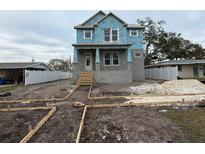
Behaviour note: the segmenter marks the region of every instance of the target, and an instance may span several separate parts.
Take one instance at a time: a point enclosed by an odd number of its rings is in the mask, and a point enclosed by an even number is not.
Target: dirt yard
[[[194,109],[182,108],[178,109],[174,108],[158,108],[128,107],[121,107],[117,108],[92,109],[87,112],[86,117],[84,130],[81,138],[81,142],[102,143],[121,143],[119,142],[128,143],[126,142],[132,143],[143,142],[147,143],[152,142],[156,143],[163,142],[161,143],[172,142],[205,142],[205,133],[204,129],[205,123],[205,109],[193,108]]]
[[[0,143],[4,143],[8,142],[9,143],[17,143],[21,141],[21,139],[23,139],[29,131],[29,125],[31,125],[33,129],[34,126],[50,111],[42,110],[34,111],[26,111],[8,112],[0,112]]]
[[[59,143],[71,143],[75,142],[79,127],[82,114],[83,110],[83,108],[77,108],[72,105],[73,102],[77,101],[86,102],[88,93],[89,87],[80,87],[68,100],[67,102],[60,102],[56,104],[57,106],[57,110],[56,112],[46,124],[34,135],[30,141],[30,142],[45,143],[54,143],[52,142]]]
[[[174,107],[128,107],[93,109],[88,110],[86,115],[85,126],[81,138],[81,142],[128,142],[205,142],[205,134],[204,130],[205,126],[205,108],[196,108],[178,107]],[[37,133],[33,136],[29,142],[38,143],[71,143],[75,142],[83,110],[83,108],[76,108],[71,104],[76,101],[88,104],[117,103],[115,102],[122,103],[129,100],[123,98],[117,99],[89,100],[87,98],[89,87],[87,86],[83,86],[76,90],[67,101],[57,102],[50,103],[58,108],[56,111]],[[28,124],[35,125],[46,113],[39,111],[22,111],[18,112],[0,112],[0,142],[18,142],[25,136],[28,131]],[[65,80],[39,85],[33,85],[29,87],[21,87],[14,91],[11,99],[14,99],[16,94],[18,99],[22,98],[25,94],[29,95],[29,93],[35,93],[33,97],[37,98],[47,96],[52,96],[55,92],[55,96],[65,95],[68,94],[60,91],[56,88],[59,84],[60,89],[62,88],[69,89],[74,86],[72,81]],[[123,91],[129,92],[130,87],[137,87],[144,84],[157,84],[162,85],[162,82],[147,81],[144,83],[134,83],[126,85],[102,85],[95,87],[92,93],[102,89],[110,95],[110,92],[116,95],[115,91],[119,92],[123,94]],[[46,104],[39,103],[23,104],[24,105],[15,104],[12,107],[42,106]],[[192,82],[189,86],[191,85],[194,87]],[[170,84],[174,86],[174,82]],[[19,90],[23,93],[18,93]],[[167,85],[171,83],[168,82]]]
[[[92,97],[99,96],[97,97],[104,96],[127,96],[131,95],[144,96],[150,96],[163,95],[182,94],[192,94],[205,93],[205,85],[199,81],[190,79],[188,80],[182,80],[164,81],[146,80],[142,82],[135,82],[128,84],[99,84],[95,86],[92,88],[91,97],[94,96]]]
[[[16,100],[35,99],[48,99],[53,97],[56,98],[60,98],[64,97],[70,93],[76,86],[73,81],[74,80],[68,79],[70,80],[62,80],[51,82],[38,84],[34,85],[22,86],[13,91],[11,96],[7,97],[0,97],[0,100]]]

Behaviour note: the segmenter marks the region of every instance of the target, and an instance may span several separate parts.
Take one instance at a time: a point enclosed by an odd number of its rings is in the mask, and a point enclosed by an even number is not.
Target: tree
[[[153,45],[157,40],[159,35],[164,31],[163,24],[165,24],[165,21],[161,20],[162,21],[154,22],[150,17],[146,17],[145,20],[141,20],[139,19],[138,18],[137,23],[143,26],[145,26],[144,36],[145,42],[145,56],[147,56],[151,51],[151,49]]]
[[[71,70],[71,58],[69,55],[69,58],[56,59],[52,59],[50,60],[48,65],[53,68],[57,71],[62,71],[66,72]]]
[[[163,27],[163,25],[166,22],[162,20],[157,22],[154,21],[150,18],[148,17],[144,19],[146,20],[137,20],[138,24],[145,26],[144,38],[145,44],[145,65],[147,65],[166,60],[190,59],[201,59],[205,58],[205,50],[200,44],[194,43],[189,40],[185,39],[179,34],[172,32],[166,32]]]

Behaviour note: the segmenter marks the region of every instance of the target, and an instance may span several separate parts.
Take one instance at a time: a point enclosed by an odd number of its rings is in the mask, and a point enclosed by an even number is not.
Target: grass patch
[[[162,114],[176,122],[179,126],[181,126],[184,131],[188,132],[190,138],[192,142],[205,142],[205,108],[191,108],[193,109],[179,110],[168,110],[167,112],[163,113]]]
[[[12,84],[14,85],[8,85],[0,86],[0,92],[2,93],[3,92],[7,92],[16,90],[17,88],[21,86],[22,85],[16,84]]]

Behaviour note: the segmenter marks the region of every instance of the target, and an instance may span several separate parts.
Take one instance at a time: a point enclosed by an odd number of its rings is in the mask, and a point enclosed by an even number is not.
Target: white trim
[[[108,43],[119,42],[119,28],[114,29],[112,28],[105,28],[104,30],[104,38],[104,42]],[[109,41],[105,41],[105,31],[106,29],[110,29],[110,34],[109,39],[110,37]],[[112,30],[117,30],[117,41],[113,41],[112,35],[113,36],[112,34]]]
[[[119,66],[120,64],[120,56],[119,51],[113,51],[109,52],[107,51],[103,53],[103,66]],[[110,55],[110,65],[105,65],[105,53],[109,53]],[[117,53],[118,55],[118,64],[117,65],[113,64],[113,53]]]
[[[86,40],[92,40],[92,30],[83,30],[84,38]],[[90,38],[86,38],[85,36],[85,32],[90,32]]]
[[[120,58],[119,53],[118,51],[114,51],[114,52],[112,52],[112,66],[119,66],[120,64],[120,59],[119,56]],[[117,65],[115,64],[114,63],[113,53],[116,53],[117,53],[118,57],[118,64]]]
[[[138,37],[138,31],[137,29],[130,29],[130,36],[133,37]],[[136,35],[132,35],[132,31],[136,31],[137,33]]]

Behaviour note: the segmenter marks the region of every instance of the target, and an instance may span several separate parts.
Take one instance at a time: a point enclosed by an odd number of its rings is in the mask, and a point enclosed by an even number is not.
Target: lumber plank
[[[87,105],[85,105],[83,113],[81,120],[80,125],[77,136],[76,141],[76,143],[79,143],[80,141],[81,132],[82,132],[84,126],[85,116],[88,108]]]
[[[42,127],[45,123],[53,114],[56,110],[56,107],[53,107],[49,113],[41,119],[39,123],[26,135],[20,142],[21,143],[27,143],[34,134]]]
[[[41,107],[29,107],[15,108],[2,108],[1,107],[0,112],[11,112],[16,111],[29,110],[48,110],[53,108],[54,107],[43,106]]]

